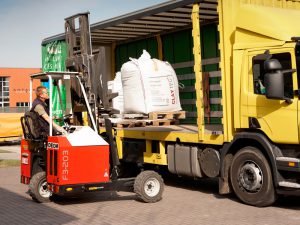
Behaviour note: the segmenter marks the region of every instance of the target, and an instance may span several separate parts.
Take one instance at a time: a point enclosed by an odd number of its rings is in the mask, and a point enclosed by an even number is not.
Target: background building
[[[0,68],[0,112],[19,112],[24,111],[24,106],[26,109],[29,105],[30,79],[30,74],[41,72],[41,68]],[[33,86],[33,90],[40,85],[39,81],[34,81]]]

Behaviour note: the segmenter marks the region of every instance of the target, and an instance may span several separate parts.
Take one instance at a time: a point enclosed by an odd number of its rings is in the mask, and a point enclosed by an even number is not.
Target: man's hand
[[[61,127],[60,126],[58,130],[57,128],[58,131],[62,133],[62,135],[67,135],[68,133],[66,130]]]

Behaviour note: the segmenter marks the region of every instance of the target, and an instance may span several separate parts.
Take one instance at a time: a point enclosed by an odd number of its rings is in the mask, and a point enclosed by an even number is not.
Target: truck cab
[[[229,187],[222,186],[230,180],[233,189],[242,201],[249,202],[253,201],[253,194],[258,194],[264,190],[263,183],[272,183],[277,193],[297,193],[299,185],[298,175],[299,167],[299,130],[298,113],[299,95],[298,90],[299,78],[297,70],[299,49],[298,36],[300,32],[293,23],[299,19],[299,15],[296,4],[284,2],[273,5],[267,4],[252,4],[236,1],[235,5],[231,7],[223,3],[223,32],[230,34],[231,38],[223,39],[224,45],[223,51],[224,57],[224,71],[228,76],[224,76],[227,87],[227,93],[232,97],[225,97],[227,110],[227,134],[225,138],[229,143],[221,157],[223,156],[220,183],[220,191],[228,192]],[[258,148],[260,154],[259,158],[264,158],[265,164],[270,165],[269,169],[258,165],[249,155],[249,150],[255,155]],[[267,197],[265,203],[275,199],[273,195],[265,193]],[[271,171],[272,181],[268,180],[268,175],[263,177],[259,174],[267,174]],[[231,49],[226,47],[226,43],[231,45]],[[228,163],[231,168],[226,170]],[[238,177],[236,183],[234,176]]]

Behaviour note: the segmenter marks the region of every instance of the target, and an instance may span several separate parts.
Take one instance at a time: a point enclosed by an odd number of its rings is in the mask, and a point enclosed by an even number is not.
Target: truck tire
[[[274,189],[272,175],[270,167],[268,162],[265,157],[258,149],[254,147],[249,146],[242,149],[236,153],[233,159],[230,171],[230,177],[232,186],[235,193],[240,200],[245,203],[251,205],[261,207],[268,206],[272,204],[276,201],[276,193]]]
[[[43,203],[51,201],[50,200],[51,195],[52,197],[52,192],[49,190],[48,190],[46,178],[46,174],[43,170],[43,172],[39,172],[37,173],[31,178],[29,186],[30,194],[30,195],[32,198],[34,200],[39,203]]]
[[[137,195],[138,199],[139,199],[147,203],[153,203],[158,201],[162,199],[162,194],[164,189],[164,185],[162,177],[157,173],[153,171],[142,171],[136,178],[134,184],[134,191]]]

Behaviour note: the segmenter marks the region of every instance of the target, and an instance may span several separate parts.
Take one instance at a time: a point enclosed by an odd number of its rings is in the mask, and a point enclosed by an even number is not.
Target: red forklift
[[[55,196],[63,196],[83,192],[106,191],[134,191],[139,199],[145,202],[156,202],[161,200],[164,187],[163,180],[159,174],[152,170],[146,170],[140,165],[136,165],[134,176],[128,172],[131,168],[119,161],[118,153],[113,135],[113,128],[108,116],[111,111],[109,107],[109,101],[112,96],[107,95],[107,80],[101,76],[101,87],[94,88],[92,78],[99,73],[99,56],[97,60],[91,47],[89,24],[89,13],[83,13],[66,18],[66,39],[68,46],[68,56],[66,62],[66,72],[50,72],[31,75],[30,91],[30,107],[32,103],[32,83],[35,78],[48,83],[50,97],[54,89],[57,89],[60,105],[62,101],[60,86],[65,84],[67,104],[72,105],[64,113],[63,118],[59,118],[64,124],[65,134],[54,132],[51,124],[49,124],[49,135],[45,136],[40,133],[35,123],[36,119],[31,112],[26,112],[21,121],[24,136],[21,142],[21,183],[29,185],[29,193],[34,200],[40,203],[50,201]],[[88,116],[88,125],[84,126],[80,121],[81,112],[75,112],[76,108],[83,108]],[[105,118],[105,136],[99,134],[98,119],[99,115]],[[53,118],[52,107],[53,103],[51,96],[49,102],[50,122]],[[79,28],[75,29],[75,19],[79,20]]]
[[[60,196],[74,194],[80,192],[107,191],[133,191],[137,194],[138,198],[146,202],[156,202],[161,199],[164,187],[163,181],[160,175],[154,171],[150,170],[141,171],[136,177],[122,178],[123,170],[127,168],[121,165],[113,138],[111,123],[109,119],[105,119],[106,127],[106,140],[98,134],[96,123],[91,113],[92,111],[89,105],[85,90],[82,84],[79,73],[73,72],[53,72],[36,74],[31,76],[31,84],[33,79],[49,80],[49,92],[51,96],[53,89],[53,84],[74,80],[78,81],[85,100],[92,126],[77,126],[68,124],[67,120],[73,115],[71,113],[63,117],[66,134],[54,133],[51,123],[49,127],[49,136],[46,137],[41,135],[34,126],[34,119],[28,112],[21,118],[21,122],[24,136],[21,142],[21,183],[29,185],[29,193],[34,200],[41,203],[50,201],[52,196],[58,195]],[[50,121],[53,117],[53,113],[51,108],[52,102],[51,97],[49,103],[50,113]]]

